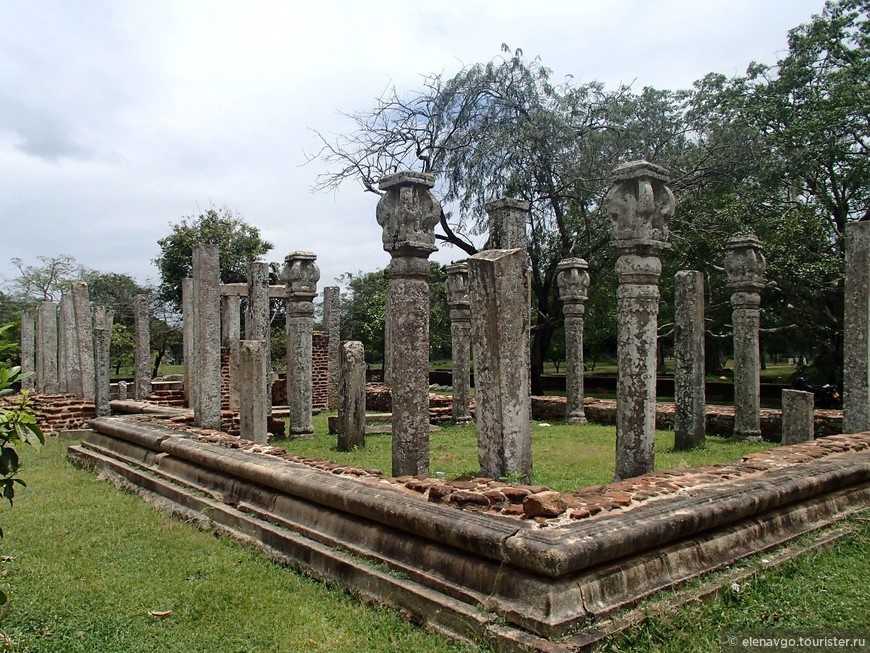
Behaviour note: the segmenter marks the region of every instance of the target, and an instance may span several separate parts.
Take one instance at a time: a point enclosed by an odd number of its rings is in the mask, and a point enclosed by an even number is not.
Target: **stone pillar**
[[[133,300],[134,328],[134,385],[133,398],[137,401],[144,401],[151,393],[151,358],[150,335],[150,298],[148,294],[136,294]]]
[[[328,337],[328,380],[327,405],[330,410],[335,410],[338,406],[338,391],[340,374],[341,356],[340,351],[341,343],[340,326],[341,322],[340,305],[340,287],[324,287],[323,316],[323,325]]]
[[[476,419],[478,438],[478,453],[481,475],[523,482],[531,482],[532,471],[529,381],[529,318],[528,301],[529,285],[525,251],[518,249],[506,250],[486,250],[469,258],[469,291],[471,310],[471,326],[475,363]]]
[[[675,372],[674,376],[675,394],[675,450],[687,450],[704,443],[706,413],[705,398],[704,277],[700,271],[678,271],[675,278],[675,316],[674,339]]]
[[[267,417],[269,410],[267,391],[267,375],[269,354],[266,342],[261,340],[242,340],[239,345],[239,357],[240,379],[239,403],[240,438],[264,444],[268,442]]]
[[[241,325],[240,312],[240,297],[236,295],[221,296],[221,347],[228,350],[229,385],[228,389],[229,405],[229,410],[236,412],[240,410],[240,397],[241,375],[239,358],[240,354]]]
[[[583,406],[584,396],[583,380],[584,375],[583,339],[585,303],[590,282],[587,262],[581,258],[570,258],[561,261],[557,267],[558,271],[557,282],[560,300],[563,304],[566,369],[566,423],[571,424],[582,424],[587,422]]]
[[[358,341],[341,342],[340,353],[340,369],[338,393],[338,440],[337,447],[339,451],[350,451],[365,445],[365,371],[366,367],[363,344]]]
[[[221,425],[221,409],[220,288],[219,248],[216,244],[195,245],[193,252],[193,289],[195,321],[193,339],[196,347],[194,359],[196,367],[194,374],[195,407],[194,420],[196,426],[214,429],[219,429]]]
[[[434,174],[405,171],[386,176],[379,181],[379,189],[385,192],[378,204],[376,212],[377,222],[382,228],[383,247],[391,256],[390,270],[391,278],[388,290],[387,320],[390,326],[390,337],[387,343],[392,394],[392,472],[393,476],[410,475],[428,475],[429,465],[428,353],[429,347],[429,256],[435,250],[434,228],[440,218],[442,208],[430,190],[434,185]]]
[[[763,278],[765,260],[761,252],[761,242],[753,235],[732,237],[728,242],[725,267],[728,278],[728,287],[733,291],[731,296],[734,351],[734,393],[735,415],[733,437],[739,439],[760,436],[760,383],[759,336],[760,292],[764,285]]]
[[[657,325],[659,294],[658,281],[661,270],[660,252],[667,246],[669,220],[675,208],[673,195],[668,187],[668,172],[663,168],[645,161],[633,161],[618,166],[613,173],[613,186],[607,194],[606,202],[611,221],[611,242],[619,251],[616,269],[618,280],[618,356],[616,476],[619,480],[654,471]]]
[[[118,389],[118,400],[128,400],[128,389],[126,381],[119,381],[117,385]]]
[[[55,394],[59,392],[58,366],[58,326],[57,305],[53,302],[44,302],[39,305],[37,315],[36,350],[36,393]]]
[[[184,386],[185,400],[188,408],[195,408],[195,394],[194,390],[195,382],[194,378],[195,372],[195,344],[194,340],[195,306],[193,295],[193,278],[184,278],[182,282],[182,327],[184,374]]]
[[[389,311],[389,307],[391,303],[389,285],[386,292],[385,302],[386,306],[384,324],[384,345],[383,352],[382,375],[384,385],[391,387],[392,383],[392,358],[393,346],[392,342],[393,332],[391,325],[391,319]]]
[[[271,357],[271,351],[269,281],[269,264],[264,262],[252,262],[249,267],[248,274],[248,293],[245,317],[245,340],[261,340],[265,342],[267,354],[266,378],[267,396],[267,413],[271,413],[272,378]]]
[[[488,234],[487,249],[521,249],[525,252],[528,246],[526,227],[530,205],[527,201],[510,198],[504,198],[489,202],[484,206],[488,216]]]
[[[315,254],[308,252],[297,251],[289,254],[285,259],[285,275],[288,291],[287,316],[287,391],[291,437],[307,437],[313,435],[312,416],[312,344],[314,313],[313,299],[316,295],[316,284],[320,277]]]
[[[471,355],[471,322],[470,301],[468,293],[468,263],[460,263],[447,266],[446,292],[450,310],[452,357],[452,385],[453,389],[452,406],[452,420],[454,424],[461,425],[471,423],[471,417],[469,406]]]
[[[24,311],[21,315],[20,336],[21,387],[24,390],[32,391],[35,389],[36,351],[36,335],[34,317],[32,313],[28,311]]]
[[[81,398],[94,402],[96,394],[96,379],[94,349],[94,338],[93,316],[90,301],[88,285],[83,282],[72,282],[72,297],[75,321],[75,330],[77,341],[81,386]]]
[[[785,445],[811,441],[814,439],[814,393],[795,390],[782,390],[782,444]]]
[[[846,240],[844,332],[843,420],[843,433],[870,432],[870,222],[862,221],[846,225]]]
[[[111,411],[109,406],[110,396],[110,349],[114,311],[97,306],[94,310],[93,318],[94,334],[95,386],[95,396],[94,400],[97,416],[109,415]]]
[[[71,393],[81,398],[82,392],[82,385],[80,360],[76,330],[74,305],[71,294],[64,292],[61,297],[58,314],[58,391],[62,393]]]

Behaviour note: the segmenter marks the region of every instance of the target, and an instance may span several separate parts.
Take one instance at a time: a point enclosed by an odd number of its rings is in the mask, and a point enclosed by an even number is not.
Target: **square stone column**
[[[584,409],[584,369],[583,340],[585,307],[590,279],[587,262],[581,258],[569,258],[561,261],[558,265],[557,284],[559,291],[559,298],[563,305],[566,363],[566,423],[571,424],[581,424],[587,422]]]
[[[267,399],[266,371],[268,367],[268,350],[265,342],[261,340],[242,340],[239,346],[240,386],[239,397],[240,406],[239,410],[240,434],[241,438],[264,444],[268,442],[267,416],[269,412],[269,405]]]
[[[389,380],[392,390],[392,472],[393,476],[410,475],[428,475],[429,465],[428,355],[429,351],[429,256],[436,251],[434,229],[441,216],[441,206],[430,190],[434,185],[434,175],[405,171],[386,176],[378,182],[380,190],[385,192],[377,205],[376,218],[382,229],[383,248],[392,256],[390,267],[391,277],[387,295],[387,318],[390,336],[386,345],[389,349]]]
[[[95,385],[95,397],[94,401],[97,415],[102,417],[111,413],[109,404],[110,398],[110,349],[114,311],[98,306],[94,308],[93,320],[94,328]]]
[[[320,277],[319,269],[315,262],[317,256],[310,252],[297,251],[289,254],[285,259],[284,275],[287,281],[288,296],[287,309],[287,392],[290,424],[289,429],[291,437],[308,437],[313,435],[312,414],[312,343],[314,316],[313,300],[316,295],[316,284]]]
[[[485,208],[488,218],[488,232],[489,236],[486,247],[488,249],[521,249],[525,252],[528,247],[528,240],[526,232],[526,225],[528,220],[530,205],[528,201],[511,198],[502,198],[486,203]]]
[[[20,334],[21,386],[23,390],[33,391],[35,387],[36,353],[36,332],[34,318],[33,314],[27,310],[21,313]]]
[[[193,299],[193,278],[184,278],[182,282],[182,329],[184,373],[184,386],[185,400],[188,408],[194,408],[195,398],[194,388],[195,362],[195,344],[194,340],[195,306]]]
[[[150,294],[136,294],[133,300],[134,334],[134,384],[133,395],[135,401],[144,401],[151,393],[151,357],[150,334]]]
[[[704,278],[700,271],[678,271],[675,277],[675,315],[674,338],[675,371],[674,375],[675,397],[675,449],[686,450],[701,445],[705,439],[706,418],[705,395]]]
[[[851,223],[846,226],[846,251],[844,305],[843,426],[844,433],[852,433],[870,431],[870,222],[863,221]]]
[[[531,416],[529,389],[529,321],[528,300],[529,284],[525,251],[518,249],[506,250],[487,250],[469,258],[469,290],[473,347],[475,359],[476,419],[478,435],[478,455],[481,475],[529,483],[532,477]]]
[[[214,429],[221,429],[221,408],[220,289],[219,247],[215,244],[195,245],[193,252],[193,294],[195,321],[193,338],[196,350],[194,360],[196,367],[194,374],[194,390],[196,394],[194,402],[194,421],[197,426]]]
[[[468,263],[460,263],[447,266],[446,292],[450,310],[452,365],[452,423],[459,425],[471,423],[471,416],[469,408],[471,362],[471,322],[470,299],[468,293]]]
[[[340,354],[339,396],[337,418],[338,416],[338,438],[337,447],[339,451],[349,451],[365,445],[365,373],[366,367],[363,344],[358,341],[341,342]]]
[[[240,313],[240,297],[236,295],[221,295],[221,347],[228,350],[228,367],[229,377],[228,384],[229,410],[236,412],[240,410],[240,390],[241,382],[240,359],[241,322]]]
[[[811,441],[814,439],[814,393],[795,390],[782,390],[782,444],[785,445]]]
[[[663,168],[645,161],[632,161],[617,167],[613,172],[614,183],[605,200],[611,220],[611,243],[620,251],[616,266],[619,283],[617,294],[618,308],[618,351],[616,479],[625,479],[654,471],[657,322],[660,295],[658,285],[661,269],[660,252],[667,247],[668,224],[675,207],[674,197],[668,186],[668,172]]]
[[[760,350],[759,346],[760,292],[764,285],[763,275],[766,263],[761,251],[761,242],[753,235],[732,237],[728,242],[725,267],[728,278],[728,287],[733,291],[731,296],[734,351],[734,395],[735,415],[733,437],[739,439],[760,437]]]
[[[245,340],[261,340],[265,342],[267,354],[266,380],[267,392],[267,412],[271,413],[272,379],[271,354],[270,290],[269,275],[269,264],[265,262],[252,262],[249,267],[248,274],[248,293],[245,317]]]
[[[58,313],[58,391],[62,393],[69,393],[78,397],[82,397],[82,385],[80,360],[73,299],[70,293],[64,292],[61,297]]]
[[[87,283],[81,282],[73,282],[71,289],[74,313],[81,384],[81,398],[90,401],[94,401],[96,393],[96,380],[93,333],[93,316]]]
[[[59,392],[58,362],[58,322],[57,305],[53,302],[43,302],[38,306],[36,334],[36,392],[42,394],[55,394]]]
[[[340,287],[331,286],[324,288],[323,309],[323,324],[328,337],[328,374],[327,407],[332,410],[337,409],[339,401],[338,393],[341,361],[341,340],[340,327],[341,323],[340,300]]]

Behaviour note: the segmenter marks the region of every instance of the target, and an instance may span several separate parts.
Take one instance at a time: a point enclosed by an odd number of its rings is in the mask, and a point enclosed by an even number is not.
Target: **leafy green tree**
[[[339,279],[345,289],[341,298],[341,339],[362,341],[364,347],[366,360],[369,364],[377,362],[382,363],[384,359],[384,328],[386,309],[386,293],[389,282],[388,270],[377,270],[373,272],[344,273]]]
[[[120,375],[121,367],[132,367],[134,362],[135,348],[135,340],[131,328],[124,324],[119,322],[113,322],[110,349],[110,365],[114,368],[116,376]]]
[[[191,276],[193,247],[200,244],[215,244],[219,246],[221,281],[225,283],[242,282],[246,280],[248,265],[271,250],[274,246],[261,238],[259,229],[248,224],[237,214],[225,208],[212,208],[195,217],[191,216],[183,217],[180,222],[171,225],[171,234],[157,241],[161,251],[154,262],[160,273],[161,283],[156,292],[157,298],[170,304],[176,310],[180,310],[182,280]]]
[[[58,301],[62,292],[69,290],[71,283],[80,277],[81,267],[71,255],[59,255],[54,257],[42,256],[37,257],[41,265],[26,265],[22,259],[18,257],[11,259],[12,264],[19,270],[19,276],[9,281],[11,288],[11,295],[20,300],[33,304],[45,301]]]

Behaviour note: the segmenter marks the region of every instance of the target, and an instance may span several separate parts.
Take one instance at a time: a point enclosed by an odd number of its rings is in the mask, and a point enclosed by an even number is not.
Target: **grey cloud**
[[[0,130],[10,132],[19,138],[13,143],[18,150],[47,162],[54,163],[63,158],[88,158],[91,152],[75,141],[71,128],[63,119],[36,108],[25,105],[7,94],[0,92]]]

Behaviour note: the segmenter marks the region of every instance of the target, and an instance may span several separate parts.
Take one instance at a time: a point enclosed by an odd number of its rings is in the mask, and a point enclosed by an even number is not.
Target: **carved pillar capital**
[[[726,245],[728,252],[725,258],[725,268],[728,279],[728,286],[733,292],[731,299],[732,305],[736,308],[758,308],[760,304],[760,292],[764,285],[764,273],[766,262],[762,252],[762,246],[760,241],[755,235],[733,236]]]
[[[435,178],[433,174],[405,171],[383,177],[379,183],[379,189],[387,192],[379,201],[376,211],[376,220],[383,230],[382,239],[384,249],[394,258],[409,257],[426,258],[437,249],[435,245],[434,228],[441,216],[441,206],[430,190],[434,185]]]
[[[320,276],[320,271],[316,263],[316,255],[310,252],[296,251],[289,254],[285,257],[284,276],[286,280],[289,302],[312,302],[317,293],[316,286]]]

